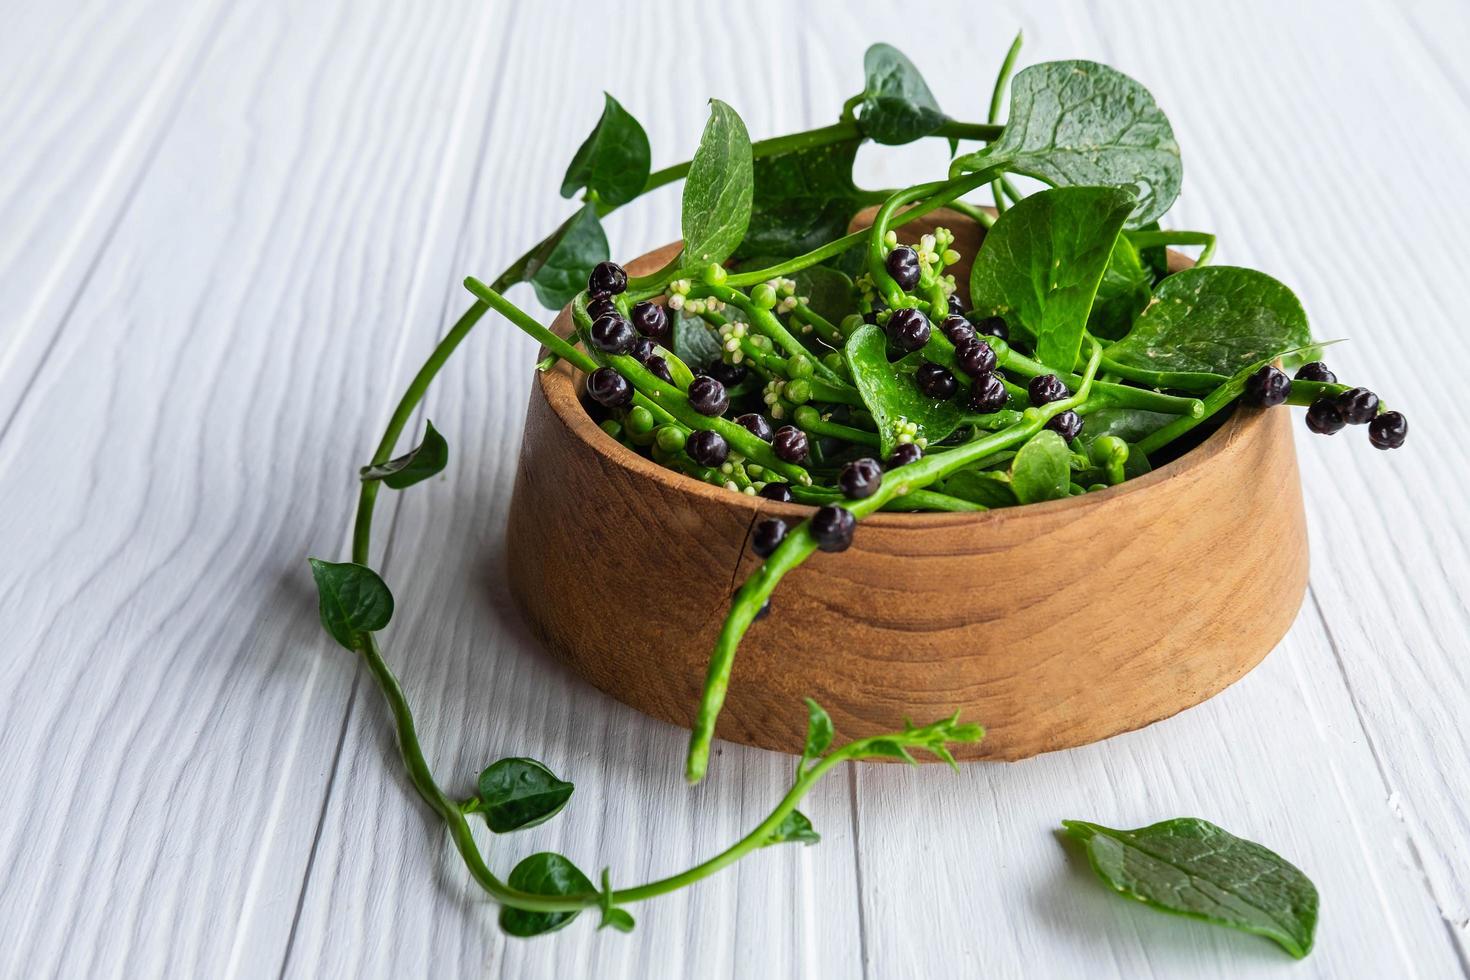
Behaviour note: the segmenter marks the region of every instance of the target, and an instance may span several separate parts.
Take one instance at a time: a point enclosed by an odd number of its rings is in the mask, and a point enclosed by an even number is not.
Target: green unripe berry
[[[848,377],[847,364],[841,352],[837,351],[833,351],[822,357],[822,362],[828,369],[841,376]]]
[[[682,451],[687,440],[687,434],[682,428],[672,425],[663,425],[656,430],[656,443],[659,448],[666,453],[672,454]]]
[[[630,434],[635,435],[646,435],[654,429],[654,419],[650,411],[642,405],[636,405],[628,413],[625,420],[625,424]]]
[[[809,378],[813,375],[815,366],[813,360],[805,355],[797,354],[787,360],[787,373],[791,379]]]
[[[778,297],[775,289],[767,283],[762,283],[755,286],[751,291],[751,300],[756,307],[766,310],[772,309],[777,305]]]
[[[1115,435],[1105,435],[1097,438],[1093,443],[1090,449],[1090,456],[1094,465],[1103,466],[1120,462],[1126,461],[1129,455],[1129,448],[1126,441]]]
[[[710,285],[721,285],[726,281],[727,275],[727,271],[720,263],[711,263],[706,269],[703,275],[703,281]]]
[[[787,383],[783,393],[786,400],[796,405],[803,405],[812,399],[812,389],[810,380],[804,377],[794,378]]]
[[[600,428],[611,437],[618,438],[622,432],[622,425],[614,419],[607,419],[600,423]]]
[[[793,412],[793,423],[802,430],[809,430],[820,422],[820,414],[818,410],[808,405],[802,405]]]

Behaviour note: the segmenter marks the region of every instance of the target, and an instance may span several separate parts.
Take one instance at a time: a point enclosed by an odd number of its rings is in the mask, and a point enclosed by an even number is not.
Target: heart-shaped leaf
[[[559,779],[543,764],[533,759],[516,757],[498,760],[479,775],[478,786],[480,808],[491,830],[498,834],[544,823],[564,807],[574,790],[574,784]]]
[[[517,864],[506,881],[512,888],[540,895],[562,895],[591,893],[596,890],[590,880],[569,859],[553,852],[540,852],[529,856]],[[499,926],[509,935],[525,938],[545,934],[564,927],[579,915],[580,911],[562,912],[534,912],[503,905],[499,915]]]
[[[907,57],[891,45],[880,43],[869,47],[864,58],[865,88],[857,119],[859,128],[865,135],[882,144],[895,145],[907,143],[933,132],[948,121],[919,71]]]
[[[365,482],[380,480],[392,489],[403,489],[441,472],[448,463],[448,448],[446,440],[433,426],[431,421],[426,421],[426,432],[422,442],[403,456],[397,457],[385,463],[361,467],[360,479]]]
[[[364,634],[384,629],[391,619],[394,607],[393,595],[381,578],[371,569],[355,563],[332,563],[310,557],[309,562],[319,593],[319,615],[324,628],[344,647],[350,650],[361,649]]]
[[[788,842],[795,842],[810,845],[820,842],[820,835],[814,829],[809,819],[799,811],[793,810],[785,816],[772,835],[761,845],[768,846]]]
[[[954,400],[936,401],[925,396],[916,384],[915,373],[925,360],[922,351],[909,354],[896,363],[887,360],[887,340],[881,328],[872,324],[865,324],[850,335],[844,348],[854,384],[878,428],[882,458],[888,458],[897,444],[897,425],[902,422],[912,423],[918,428],[915,437],[937,442],[952,433],[966,417]]]
[[[1010,484],[1017,500],[1023,504],[1063,498],[1068,495],[1071,473],[1070,464],[1071,454],[1066,442],[1059,434],[1049,429],[1043,429],[1022,446],[1012,461],[1010,471]]]
[[[702,269],[711,263],[722,262],[731,255],[744,238],[750,222],[753,198],[753,162],[750,141],[745,125],[733,108],[719,100],[711,100],[711,113],[686,178],[682,201],[682,225],[685,254],[683,262],[687,268]]]
[[[588,203],[561,226],[556,234],[542,246],[527,264],[524,275],[531,283],[540,302],[549,309],[560,309],[586,287],[588,277],[595,265],[610,258],[608,244],[594,203]]]
[[[645,189],[650,171],[650,147],[644,128],[609,94],[605,94],[605,107],[597,125],[576,152],[565,175],[561,189],[562,196],[569,198],[583,188],[595,192],[602,203],[617,206],[631,202]]]

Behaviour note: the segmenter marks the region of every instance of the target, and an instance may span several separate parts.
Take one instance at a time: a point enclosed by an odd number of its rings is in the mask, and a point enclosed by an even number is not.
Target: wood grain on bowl
[[[752,626],[740,648],[717,735],[735,741],[797,754],[803,744],[806,714],[801,698],[813,697],[829,711],[841,740],[867,736],[960,711],[989,730],[981,745],[956,747],[959,758],[1018,759],[1094,741],[1143,726],[1201,702],[1244,675],[1272,649],[1293,621],[1306,589],[1308,562],[1304,512],[1288,412],[1242,408],[1194,450],[1142,478],[1080,497],[978,514],[879,514],[862,521],[850,551],[817,555],[786,576],[773,595],[771,615]],[[628,450],[602,432],[579,405],[576,372],[560,363],[533,384],[507,534],[511,590],[533,629],[548,648],[599,689],[648,714],[688,728],[693,719],[710,653],[733,592],[758,561],[746,547],[750,527],[765,514],[801,520],[811,508],[736,494],[670,471]],[[939,211],[900,230],[907,241],[940,223],[955,229],[963,255],[973,255],[980,229],[958,213]],[[678,249],[675,243],[628,263],[630,274],[645,274],[663,265]],[[570,332],[570,313],[564,310],[553,328]]]

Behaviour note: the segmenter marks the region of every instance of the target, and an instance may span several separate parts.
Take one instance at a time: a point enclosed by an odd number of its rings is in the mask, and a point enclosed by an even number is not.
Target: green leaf
[[[744,123],[730,106],[719,100],[711,100],[711,115],[690,165],[682,197],[682,225],[685,253],[684,266],[701,270],[710,263],[722,262],[731,255],[743,240],[750,222],[753,196],[753,164],[750,140]]]
[[[561,189],[562,197],[569,198],[584,188],[594,192],[603,204],[618,206],[630,202],[645,189],[650,171],[650,147],[644,128],[609,94],[605,93],[605,108],[596,126],[576,152],[566,172]]]
[[[428,478],[443,470],[448,460],[448,448],[446,440],[433,426],[431,421],[426,421],[426,431],[423,441],[408,453],[381,464],[365,466],[360,469],[360,479],[365,482],[380,480],[392,489],[403,489]]]
[[[1002,472],[968,470],[959,471],[947,479],[941,486],[942,492],[992,509],[1017,505],[1018,501],[1010,483],[1009,473]],[[1091,416],[1088,417],[1088,427],[1091,423]]]
[[[1290,289],[1268,275],[1244,268],[1209,266],[1184,270],[1164,279],[1155,290],[1153,302],[1138,318],[1126,338],[1104,349],[1105,360],[1149,373],[1162,385],[1177,386],[1183,381],[1176,375],[1195,375],[1200,386],[1213,387],[1255,362],[1267,361],[1285,352],[1312,345],[1311,333],[1303,307]]]
[[[820,757],[830,745],[834,732],[830,717],[824,709],[810,697],[805,700],[809,716],[805,743],[802,756],[802,765],[809,761]]]
[[[742,258],[766,254],[785,256],[801,255],[845,234],[851,217],[861,208],[861,198],[852,178],[853,163],[860,140],[856,139],[755,159],[753,166],[754,189],[751,222],[743,240],[733,255]]]
[[[889,739],[880,739],[870,744],[864,753],[863,758],[884,757],[900,759],[912,765],[917,765],[916,761],[909,752],[906,746],[897,741]]]
[[[1084,843],[1090,864],[1102,880],[1120,894],[1161,910],[1264,936],[1274,940],[1296,958],[1304,957],[1311,951],[1318,912],[1318,894],[1312,883],[1300,870],[1266,847],[1234,836],[1212,823],[1196,818],[1177,818],[1132,831],[1117,830],[1082,821],[1062,821],[1068,834]]]
[[[839,270],[827,266],[815,265],[798,271],[790,277],[796,284],[796,295],[805,298],[808,306],[811,310],[834,324],[839,323],[845,316],[858,311],[857,294],[852,279]]]
[[[1133,199],[1125,190],[1097,187],[1069,187],[1044,191],[1030,196],[1003,212],[986,236],[972,268],[970,284],[972,306],[978,313],[1004,316],[1013,330],[1018,328],[1035,339],[1038,360],[1061,371],[1073,370],[1094,297]]]
[[[1140,440],[1182,416],[1123,407],[1107,407],[1093,410],[1086,416],[1084,428],[1079,438],[1088,447],[1097,439],[1106,435],[1116,436],[1131,444]]]
[[[1107,340],[1117,340],[1126,335],[1136,318],[1150,302],[1153,279],[1152,271],[1143,264],[1139,252],[1126,237],[1120,235],[1114,244],[1110,258],[1102,277],[1089,315],[1087,329],[1093,336]]]
[[[353,563],[331,563],[310,557],[309,562],[319,593],[319,611],[322,625],[342,646],[350,650],[358,650],[362,646],[364,633],[381,630],[389,624],[394,608],[393,597],[386,584],[371,568]]]
[[[956,165],[967,171],[998,165],[1056,186],[1101,185],[1131,189],[1136,200],[1129,227],[1141,226],[1162,216],[1178,196],[1182,178],[1181,155],[1170,124],[1146,88],[1124,74],[1093,61],[1046,62],[1021,70],[1012,82],[1009,116],[1000,138],[983,149],[960,159]]]
[[[794,810],[789,813],[761,846],[769,846],[785,842],[801,843],[809,845],[817,843],[821,840],[819,833],[815,831],[809,819],[799,811]]]
[[[920,72],[907,57],[891,45],[880,43],[869,47],[864,58],[865,88],[857,120],[859,128],[865,135],[882,144],[895,145],[907,143],[933,132],[947,121]]]
[[[565,222],[558,230],[557,234],[543,245],[527,264],[524,276],[532,285],[540,302],[549,309],[560,309],[585,288],[589,274],[597,264],[608,259],[610,254],[595,204],[588,203]]]
[[[711,325],[698,316],[678,311],[672,314],[670,350],[693,371],[698,371],[721,359],[722,349],[719,336]],[[738,319],[739,311],[733,307],[727,307],[724,314],[731,319]]]
[[[478,786],[480,808],[491,830],[498,834],[541,824],[560,811],[573,793],[575,784],[558,779],[543,763],[528,758],[515,757],[498,760],[479,775]]]
[[[508,885],[513,888],[538,895],[564,895],[595,892],[595,888],[590,880],[566,858],[553,852],[541,852],[529,856],[517,864],[507,879]],[[564,927],[578,915],[580,911],[564,912],[534,912],[503,905],[499,915],[499,924],[502,930],[512,936],[527,938],[551,932]]]
[[[610,883],[610,870],[604,867],[601,877],[602,886],[599,901],[601,917],[598,930],[610,927],[620,932],[627,933],[633,931],[635,924],[634,917],[627,911],[612,904],[613,892]]]
[[[1057,432],[1044,428],[1022,446],[1012,461],[1010,473],[1011,486],[1017,500],[1022,504],[1068,497],[1071,476],[1070,464],[1071,454],[1066,442]]]
[[[952,433],[965,417],[961,409],[953,400],[934,401],[925,396],[918,387],[914,375],[925,359],[922,351],[913,352],[894,364],[887,360],[887,338],[878,325],[866,324],[850,334],[845,346],[845,353],[855,386],[878,427],[882,458],[888,459],[897,443],[895,427],[900,421],[913,422],[918,428],[917,436],[935,443]]]

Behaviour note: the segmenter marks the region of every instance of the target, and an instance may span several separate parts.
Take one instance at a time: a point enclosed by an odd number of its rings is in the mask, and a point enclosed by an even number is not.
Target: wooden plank
[[[424,316],[414,285],[437,254],[436,222],[457,211],[473,169],[480,115],[455,101],[477,77],[476,40],[495,36],[495,10],[410,12],[392,4],[335,3],[231,12],[121,220],[0,448],[0,535],[14,559],[1,570],[0,757],[18,762],[6,779],[15,806],[0,808],[1,975],[204,976],[275,974],[283,957],[357,665],[321,641],[304,555],[340,550],[354,456],[365,455],[384,404],[379,378],[404,325]]]
[[[415,488],[402,499],[384,568],[398,599],[399,619],[386,636],[387,651],[416,707],[425,747],[445,785],[468,795],[478,770],[502,755],[533,755],[578,785],[568,809],[543,826],[481,843],[503,876],[520,857],[547,848],[564,853],[592,876],[610,866],[615,884],[636,883],[684,869],[723,848],[761,821],[790,783],[791,759],[723,746],[706,782],[692,791],[680,778],[687,733],[637,715],[577,680],[538,650],[509,601],[503,565],[504,528],[535,347],[506,323],[487,320],[451,363],[425,408],[454,447],[446,478]],[[377,691],[359,684],[286,973],[304,977],[343,973],[398,977],[442,972],[445,966],[511,977],[562,975],[657,976],[811,975],[816,964],[846,977],[860,970],[849,784],[842,775],[831,779],[802,806],[825,837],[818,848],[783,847],[760,853],[695,887],[634,907],[639,926],[631,936],[597,931],[590,915],[547,940],[507,940],[442,834],[406,786]],[[757,139],[810,124],[800,94],[794,36],[771,31],[744,49],[713,54],[709,38],[736,38],[750,23],[779,23],[780,7],[773,3],[738,11],[651,4],[635,17],[569,19],[556,4],[520,7],[503,49],[506,67],[481,152],[484,162],[454,264],[442,273],[448,320],[467,299],[457,282],[466,271],[491,276],[572,207],[555,196],[561,172],[600,109],[599,87],[610,91],[648,127],[657,166],[689,156],[697,142],[711,95],[727,99],[741,112]],[[678,236],[678,189],[637,202],[608,221],[615,252],[631,255]],[[630,615],[657,615],[658,593],[676,583],[625,581],[613,570],[589,570],[585,587],[626,594]],[[665,71],[630,67],[635,49],[652,60],[681,65],[677,85]],[[555,36],[559,55],[577,72],[544,72],[546,38]],[[529,290],[516,298],[535,308]]]

